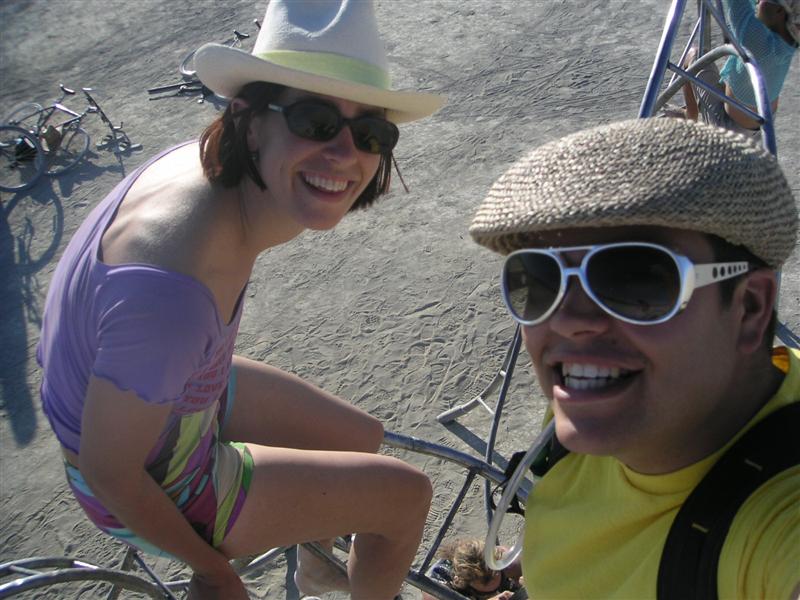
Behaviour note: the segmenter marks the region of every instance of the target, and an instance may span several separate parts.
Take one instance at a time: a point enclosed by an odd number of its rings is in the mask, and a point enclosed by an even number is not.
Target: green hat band
[[[258,54],[256,56],[280,66],[321,76],[367,85],[386,90],[390,89],[391,84],[389,74],[382,69],[366,62],[336,54],[329,53],[280,50],[282,51],[270,51]]]

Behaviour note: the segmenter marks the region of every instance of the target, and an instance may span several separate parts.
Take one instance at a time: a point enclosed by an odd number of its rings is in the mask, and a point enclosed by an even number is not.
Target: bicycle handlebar
[[[91,88],[80,88],[83,94],[89,102],[89,105],[94,107],[96,109],[91,112],[99,112],[102,116],[103,111],[97,103],[97,99],[96,101],[89,92],[95,91]]]

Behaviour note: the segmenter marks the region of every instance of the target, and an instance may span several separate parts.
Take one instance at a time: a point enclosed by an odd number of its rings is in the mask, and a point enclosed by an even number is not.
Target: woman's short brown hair
[[[237,186],[246,175],[261,189],[265,190],[266,186],[260,175],[249,150],[247,142],[247,131],[252,118],[268,112],[268,105],[277,101],[287,88],[281,85],[267,82],[253,82],[245,85],[236,97],[247,102],[247,107],[234,113],[230,102],[222,115],[212,122],[204,131],[200,137],[200,157],[205,176],[213,184],[219,184],[227,188]],[[388,152],[381,155],[377,172],[351,208],[350,211],[369,206],[378,197],[388,192],[391,176],[392,153]]]

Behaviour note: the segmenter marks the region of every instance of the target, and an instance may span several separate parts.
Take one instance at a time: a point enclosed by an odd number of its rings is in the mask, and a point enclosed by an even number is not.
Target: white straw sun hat
[[[397,123],[412,121],[430,115],[443,105],[445,97],[434,94],[392,90],[385,49],[380,37],[371,0],[271,0],[251,54],[219,44],[206,44],[197,51],[194,59],[197,75],[207,87],[220,96],[233,98],[246,83],[266,81],[387,109],[387,119]]]

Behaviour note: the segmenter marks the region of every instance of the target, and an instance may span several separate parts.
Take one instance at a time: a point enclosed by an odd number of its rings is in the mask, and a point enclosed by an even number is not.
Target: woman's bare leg
[[[232,411],[223,431],[223,438],[253,443],[262,446],[318,450],[371,453],[376,452],[383,439],[383,426],[377,419],[333,395],[293,375],[265,364],[235,356],[234,363],[237,374],[236,392]],[[325,589],[346,589],[349,585],[325,562],[301,547],[299,553],[298,585],[305,593],[318,593]],[[421,487],[414,495],[423,504],[426,515],[430,499],[430,484],[424,475],[401,462],[389,460],[393,470],[402,465],[401,471],[408,475],[407,468],[413,472],[411,479]],[[358,562],[364,563],[364,547],[371,553],[374,543],[369,532],[357,536],[351,553],[350,568],[355,570],[356,579],[361,578]],[[332,547],[332,537],[365,530],[355,527],[346,527],[325,538],[298,537],[285,543],[316,540],[326,547]],[[396,507],[376,505],[387,522],[395,510],[403,512],[405,504],[397,503]],[[402,571],[401,579],[405,573],[419,541],[418,535],[412,552]],[[255,552],[279,544],[261,542]],[[389,459],[372,456],[383,465]],[[414,523],[407,532],[414,538]],[[413,500],[408,506],[411,513],[415,512]],[[364,570],[372,568],[368,560]],[[420,536],[424,519],[419,524]],[[263,455],[268,459],[269,453],[261,451]],[[379,468],[370,464],[369,469]]]
[[[304,449],[376,452],[383,441],[383,426],[379,420],[351,404],[296,376],[272,366],[235,355],[232,361],[237,374],[236,391],[232,410],[223,430],[223,439],[271,446]]]
[[[271,547],[335,537],[353,532],[357,533],[348,562],[349,591],[354,600],[392,599],[398,591],[414,557],[422,534],[432,494],[430,483],[425,474],[398,459],[369,453],[300,450],[249,445],[255,464],[254,472],[245,504],[233,527],[219,548],[229,557],[252,555]]]

